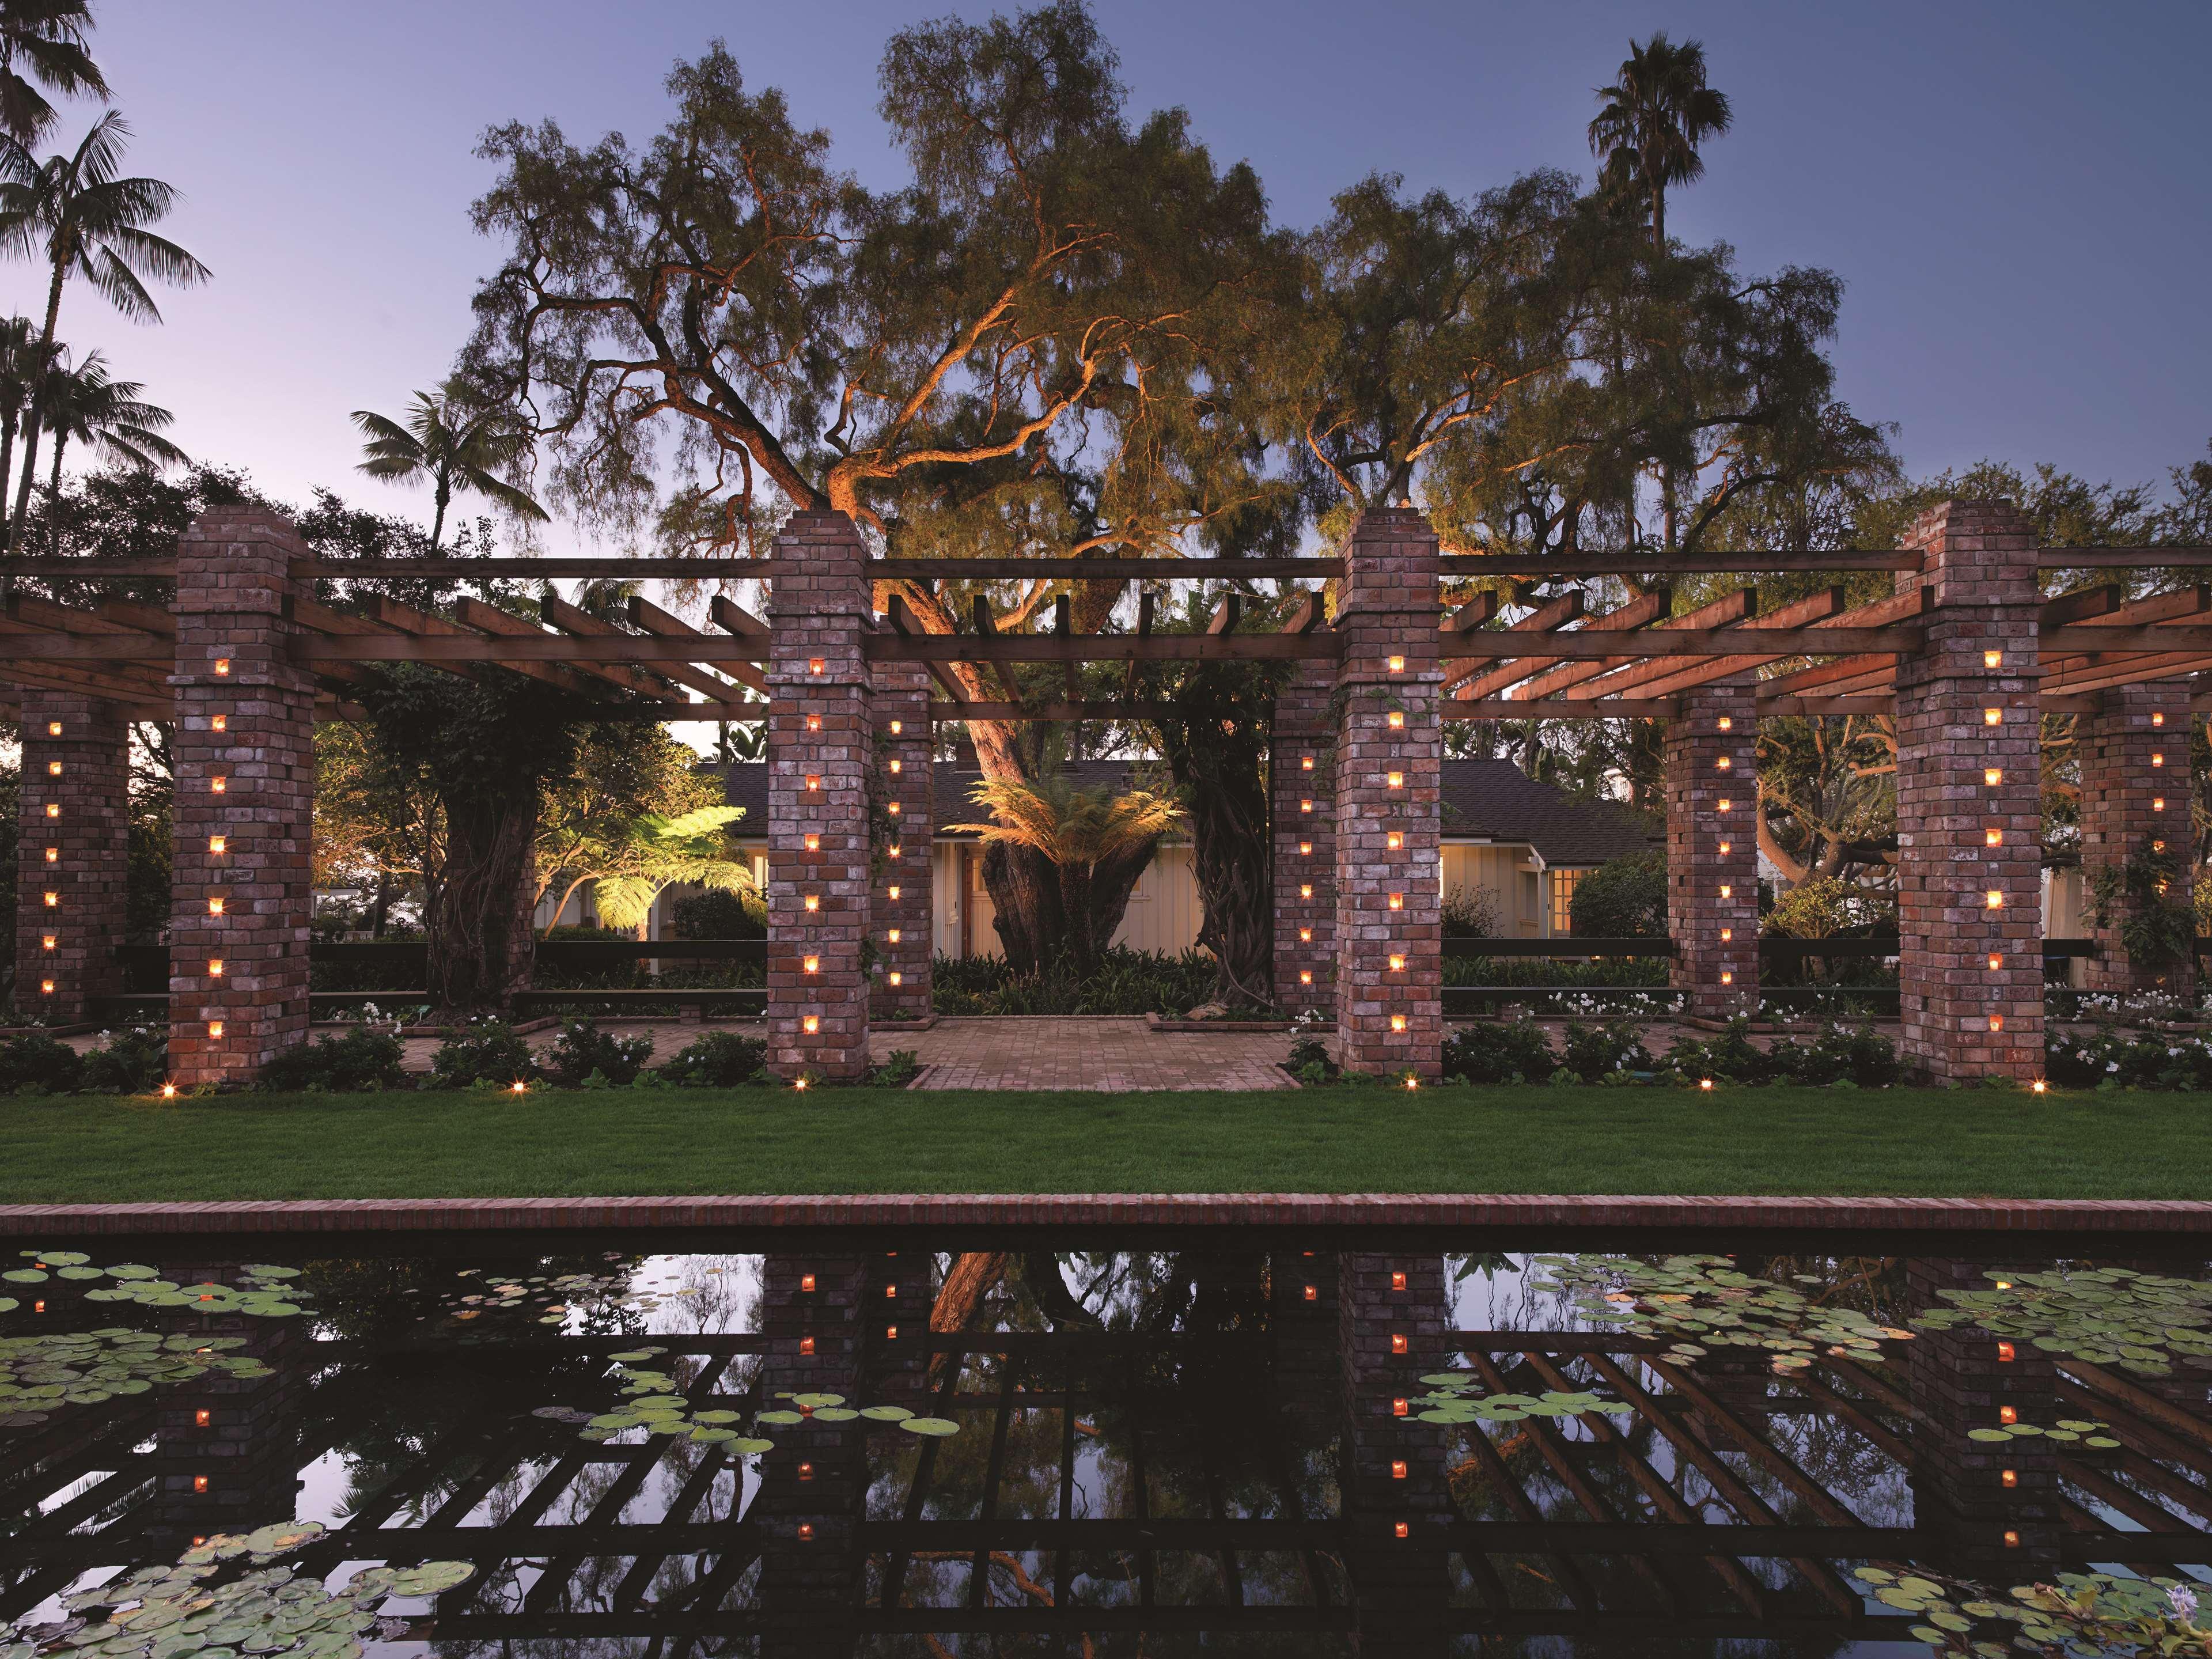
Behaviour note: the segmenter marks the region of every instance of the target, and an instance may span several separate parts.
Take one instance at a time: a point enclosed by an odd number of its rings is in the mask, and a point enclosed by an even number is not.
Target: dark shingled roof
[[[1552,786],[1529,779],[1508,760],[1444,760],[1442,764],[1443,832],[1446,841],[1471,839],[1530,845],[1549,866],[1589,866],[1658,844],[1662,838],[1646,819],[1622,807],[1581,799]],[[767,769],[764,764],[741,763],[726,767],[708,764],[702,769],[723,773],[727,801],[745,810],[736,832],[748,837],[765,835],[767,818]],[[934,823],[975,822],[984,814],[969,796],[981,775],[975,766],[940,763],[933,770]],[[1072,768],[1083,788],[1121,787],[1128,769],[1118,760],[1075,762]]]

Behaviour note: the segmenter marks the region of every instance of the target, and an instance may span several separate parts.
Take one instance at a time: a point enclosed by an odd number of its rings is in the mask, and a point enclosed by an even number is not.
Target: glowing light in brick
[[[1725,899],[1732,896],[1732,884],[1723,884],[1719,886],[1718,890],[1719,896]]]
[[[46,817],[52,819],[57,819],[60,817],[61,810],[58,803],[49,803],[45,809]]]
[[[227,658],[219,658],[215,660],[213,666],[214,672],[218,676],[228,677],[231,671],[231,660]]]
[[[1724,943],[1730,942],[1733,937],[1733,929],[1725,927],[1720,930],[1719,937],[1721,941]]]
[[[1298,931],[1299,937],[1301,943],[1310,943],[1312,939],[1312,929],[1309,927],[1301,927]]]
[[[2007,1468],[2001,1471],[2001,1485],[2006,1488],[2013,1488],[2018,1486],[2018,1475],[2016,1470]]]
[[[893,860],[899,860],[902,855],[902,849],[900,844],[895,843],[888,848],[887,852],[890,858]]]
[[[887,804],[887,811],[889,814],[895,817],[900,815],[902,811],[901,802],[894,800]]]
[[[47,890],[43,893],[43,902],[46,908],[58,908],[61,897],[57,890]]]
[[[208,901],[209,915],[216,916],[223,915],[225,909],[226,901],[224,897],[219,896],[210,897]]]
[[[1993,1032],[2001,1032],[2003,1028],[2003,1016],[1996,1014],[1993,1014],[1988,1017],[1988,1029]]]
[[[802,902],[805,910],[809,913],[817,913],[819,908],[819,898],[817,895],[809,894],[803,896]]]
[[[210,836],[209,848],[210,854],[221,855],[227,852],[227,837],[223,836]]]
[[[1726,841],[1723,841],[1718,843],[1717,850],[1720,854],[1724,856],[1729,854],[1732,850],[1732,842]]]
[[[894,884],[888,887],[888,897],[893,901],[896,901],[900,899],[902,892],[901,885]]]
[[[58,948],[58,935],[49,933],[42,935],[41,944],[44,950],[52,951]]]
[[[2016,1424],[2018,1420],[2017,1408],[2010,1406],[2000,1407],[2000,1420],[2002,1425],[2009,1426]]]
[[[803,1017],[802,1028],[804,1033],[809,1035],[818,1034],[819,1029],[818,1017],[811,1015]]]
[[[1720,976],[1720,982],[1724,986],[1732,985],[1734,977],[1732,971],[1724,970]]]
[[[1395,1033],[1402,1033],[1407,1030],[1407,1018],[1403,1015],[1391,1015],[1390,1019],[1390,1029]]]
[[[1732,730],[1733,724],[1732,716],[1720,716],[1717,721],[1718,729],[1724,732]]]
[[[2014,1363],[2016,1358],[2016,1351],[2013,1343],[2002,1341],[1997,1344],[1996,1357],[1999,1363]]]
[[[2152,803],[2152,811],[2161,812],[2166,810],[2166,801],[2164,798],[2154,798]]]
[[[1410,1415],[1410,1400],[1401,1397],[1392,1400],[1392,1414],[1396,1417],[1406,1417]]]
[[[2002,784],[2003,774],[2001,769],[1985,769],[1984,775],[1985,786],[1994,787]]]
[[[1987,957],[1987,966],[1990,971],[2000,971],[2002,967],[2002,957],[2001,954],[1993,952]]]
[[[1992,827],[1985,830],[1985,845],[1992,848],[2001,846],[2003,841],[2003,830],[2000,828]]]
[[[1398,892],[1392,892],[1388,896],[1388,908],[1394,911],[1401,911],[1404,907],[1404,894]]]
[[[1988,650],[1984,653],[1984,666],[1989,669],[1997,669],[2002,664],[2002,653],[1997,650]]]
[[[889,723],[889,729],[891,734],[895,736],[902,734],[903,728],[902,720],[894,720]]]
[[[896,945],[900,942],[902,936],[901,929],[893,928],[887,931],[887,939],[889,943]]]
[[[1310,899],[1313,896],[1313,889],[1310,884],[1300,884],[1299,895],[1302,899]]]
[[[2001,708],[1993,707],[1984,709],[1984,716],[1985,726],[1995,727],[2002,723],[2002,713]]]
[[[1301,856],[1310,856],[1313,852],[1313,843],[1310,841],[1303,841],[1298,843],[1298,851]]]
[[[814,658],[808,660],[808,672],[811,675],[818,676],[824,673],[826,665],[823,659]]]
[[[51,979],[41,980],[40,989],[43,994],[51,994],[54,993],[56,982]]]
[[[2161,712],[2154,712],[2151,716],[2151,723],[2155,727],[2164,726],[2166,715]]]
[[[1717,811],[1723,813],[1729,812],[1732,809],[1732,800],[1723,797],[1717,804]]]
[[[1401,711],[1393,710],[1389,712],[1387,718],[1389,728],[1394,730],[1403,730],[1405,726],[1405,714]]]
[[[902,764],[900,759],[895,757],[889,760],[889,770],[893,774],[899,774],[902,769]]]
[[[811,1273],[801,1276],[800,1289],[803,1293],[813,1293],[816,1289],[816,1276]]]
[[[1394,1536],[1397,1539],[1403,1540],[1410,1537],[1410,1524],[1403,1521],[1394,1522]]]
[[[48,771],[50,775],[58,777],[63,775],[64,769],[63,763],[58,760],[48,762]]]
[[[1392,656],[1388,659],[1389,672],[1395,673],[1404,672],[1406,666],[1406,659],[1402,656]]]
[[[59,854],[59,849],[56,847],[49,847],[44,850],[46,861],[50,864],[58,863]]]
[[[817,714],[810,714],[805,718],[805,729],[811,733],[819,732],[822,729],[822,717]]]
[[[821,786],[821,780],[819,775],[806,775],[805,778],[805,788],[809,792],[818,792]]]
[[[212,1039],[221,1039],[224,1034],[224,1023],[221,1020],[209,1021],[207,1035]]]
[[[218,714],[211,716],[210,723],[212,731],[218,732],[226,732],[228,726],[228,718],[226,714]]]
[[[1311,970],[1301,970],[1299,976],[1301,986],[1310,986],[1314,981],[1314,975]]]
[[[1299,805],[1299,811],[1304,814],[1310,814],[1314,809],[1314,801],[1310,799],[1301,799]]]
[[[1393,1272],[1391,1289],[1395,1292],[1403,1292],[1408,1288],[1407,1274],[1402,1272]]]
[[[209,963],[208,972],[210,977],[222,977],[226,969],[223,958],[211,958]]]
[[[1389,970],[1394,972],[1404,970],[1407,958],[1401,954],[1390,954],[1388,958],[1388,966]]]
[[[1386,834],[1386,848],[1392,851],[1403,850],[1403,836],[1401,832],[1394,830]]]
[[[1721,756],[1717,759],[1716,763],[1717,769],[1726,771],[1731,769],[1732,761],[1729,756]]]
[[[1391,1473],[1393,1480],[1402,1480],[1408,1478],[1408,1463],[1403,1460],[1393,1460],[1391,1466]],[[1394,1348],[1394,1352],[1401,1351]]]
[[[1312,756],[1309,755],[1301,757],[1301,770],[1310,774],[1315,769],[1315,760]]]
[[[1994,911],[2003,908],[2003,894],[2002,890],[1991,889],[1985,892],[1985,905],[1988,909]]]
[[[806,833],[804,837],[804,850],[810,852],[818,852],[820,848],[820,836],[816,833]]]
[[[1392,1333],[1390,1339],[1390,1347],[1392,1354],[1403,1355],[1409,1352],[1408,1338],[1401,1333]]]
[[[902,985],[902,974],[897,970],[891,970],[888,975],[888,982],[892,988],[896,988]]]
[[[60,720],[49,721],[48,732],[50,736],[58,738],[64,734],[64,725]]]
[[[802,960],[802,971],[811,975],[819,971],[819,958],[816,956],[806,956]]]
[[[210,777],[210,793],[220,794],[227,793],[227,778],[219,775]]]
[[[2151,757],[2151,765],[2154,768],[2162,768],[2165,758],[2163,753],[2154,752]]]
[[[1402,788],[1404,782],[1403,773],[1393,771],[1386,775],[1386,787],[1390,789]]]

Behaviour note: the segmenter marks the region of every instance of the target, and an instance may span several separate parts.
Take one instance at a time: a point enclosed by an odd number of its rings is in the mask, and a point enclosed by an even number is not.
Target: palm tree
[[[92,25],[88,0],[0,0],[0,131],[26,146],[42,138],[58,120],[58,113],[33,82],[68,95],[86,94],[105,98],[109,92],[103,76],[84,47],[84,35]]]
[[[184,451],[161,434],[174,420],[170,411],[142,400],[143,383],[112,380],[102,354],[95,349],[75,368],[58,362],[45,377],[44,419],[53,438],[48,501],[51,504],[58,500],[63,458],[69,441],[89,443],[110,463],[153,471],[188,460]],[[60,527],[57,520],[51,529],[57,544]]]
[[[1601,182],[1624,199],[1640,192],[1649,198],[1654,249],[1665,252],[1665,192],[1669,185],[1693,181],[1705,171],[1699,147],[1706,139],[1729,131],[1732,119],[1729,99],[1708,85],[1703,43],[1692,40],[1676,46],[1660,31],[1641,46],[1632,40],[1629,58],[1620,64],[1614,83],[1595,89],[1602,104],[1587,134],[1592,152],[1601,159]]]
[[[418,392],[403,422],[368,410],[355,410],[352,418],[368,439],[359,471],[374,478],[410,485],[428,483],[434,489],[434,512],[431,550],[438,552],[448,504],[455,492],[471,491],[490,498],[520,518],[545,520],[550,515],[527,493],[496,477],[495,470],[509,465],[529,450],[534,440],[529,428],[513,411],[474,405],[459,382],[450,381],[435,392]]]
[[[118,112],[110,110],[93,127],[74,153],[39,162],[13,137],[0,137],[0,252],[43,258],[52,272],[40,349],[41,362],[51,362],[64,283],[71,273],[92,282],[125,317],[159,322],[161,314],[139,272],[181,287],[191,287],[211,275],[204,265],[179,246],[145,228],[166,216],[179,198],[172,186],[151,178],[117,176],[131,129]],[[24,427],[25,459],[18,485],[13,524],[21,526],[33,474],[44,380],[36,386]]]
[[[8,486],[13,475],[14,451],[35,382],[40,378],[40,355],[32,322],[21,316],[0,319],[0,547],[6,544]]]

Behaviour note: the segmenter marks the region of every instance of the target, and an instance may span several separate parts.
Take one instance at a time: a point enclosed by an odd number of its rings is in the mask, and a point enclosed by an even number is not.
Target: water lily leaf
[[[246,1547],[254,1553],[266,1555],[284,1553],[303,1547],[322,1535],[325,1529],[320,1522],[299,1522],[265,1525],[246,1535]]]
[[[898,1422],[912,1417],[914,1413],[906,1408],[896,1406],[877,1406],[862,1408],[860,1414],[863,1418],[881,1422]]]
[[[759,1423],[782,1425],[797,1425],[805,1420],[799,1412],[776,1409],[759,1412],[755,1419]]]
[[[851,1408],[838,1407],[817,1408],[812,1414],[812,1420],[817,1423],[836,1423],[856,1419],[860,1415],[859,1412]]]
[[[477,1569],[470,1563],[457,1561],[435,1561],[396,1571],[388,1593],[398,1596],[417,1598],[443,1594],[464,1583],[474,1576]]]
[[[698,1426],[691,1429],[689,1437],[694,1442],[714,1443],[734,1442],[739,1437],[735,1429],[713,1426]]]
[[[934,1437],[944,1437],[957,1434],[960,1426],[957,1422],[933,1417],[910,1417],[898,1421],[897,1427],[909,1432]]]
[[[819,1408],[842,1407],[845,1402],[845,1396],[832,1393],[801,1393],[792,1395],[794,1404],[805,1407]]]

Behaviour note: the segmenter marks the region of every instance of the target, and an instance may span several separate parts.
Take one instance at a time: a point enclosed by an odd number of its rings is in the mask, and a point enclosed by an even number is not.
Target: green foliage
[[[463,1087],[481,1083],[501,1085],[529,1081],[541,1075],[538,1063],[526,1042],[505,1021],[484,1020],[447,1031],[433,1059],[432,1072],[438,1086]]]
[[[1173,957],[1163,952],[1140,952],[1117,946],[1103,952],[1096,972],[1084,976],[1063,956],[1036,975],[1015,975],[1000,957],[955,958],[939,955],[933,967],[933,1008],[942,1014],[1058,1015],[1139,1015],[1150,1012],[1178,1015],[1213,998],[1217,979],[1212,958],[1193,949]]]
[[[1667,862],[1664,851],[1654,848],[1621,855],[1592,871],[1576,884],[1570,900],[1571,927],[1574,935],[1588,938],[1663,938],[1668,935]]]
[[[608,1085],[621,1086],[631,1084],[652,1057],[654,1039],[647,1033],[623,1038],[600,1030],[592,1018],[586,1018],[566,1021],[553,1043],[550,1044],[540,1064],[550,1080],[565,1086],[586,1086],[596,1077]]]
[[[656,1075],[662,1083],[687,1087],[732,1087],[752,1082],[763,1073],[766,1056],[765,1041],[733,1031],[708,1032],[678,1051],[657,1068]]]
[[[1897,908],[1893,893],[1879,892],[1832,877],[1816,877],[1801,883],[1781,896],[1762,919],[1762,931],[1786,937],[1807,939],[1826,939],[1854,930],[1865,931],[1896,922]]]
[[[2133,963],[2153,969],[2187,961],[2196,942],[2197,916],[2193,891],[2185,886],[2181,859],[2174,852],[2156,850],[2147,837],[2119,866],[2102,865],[2087,872],[2094,924],[2099,930],[2112,927],[2117,908],[2119,936]]]
[[[1655,1063],[1641,1040],[1640,1031],[1632,1021],[1620,1020],[1597,1026],[1586,1026],[1578,1021],[1571,1021],[1565,1029],[1560,1058],[1561,1068],[1591,1084],[1612,1075],[1652,1070]]]
[[[354,1092],[406,1086],[402,1067],[403,1047],[398,1036],[362,1025],[337,1036],[326,1034],[277,1054],[263,1067],[256,1086],[270,1092]]]
[[[681,939],[752,939],[766,938],[766,908],[758,892],[749,890],[744,892],[711,890],[679,898],[671,907],[672,937]]]
[[[1812,1086],[1830,1086],[1843,1083],[1869,1089],[1887,1086],[1902,1079],[1893,1043],[1864,1024],[1853,1030],[1832,1022],[1825,1026],[1810,1045],[1780,1040],[1764,1050],[1749,1040],[1747,1021],[1739,1016],[1717,1036],[1704,1041],[1684,1035],[1668,1050],[1661,1063],[1676,1081],[1692,1083],[1705,1079],[1742,1084],[1794,1083]]]
[[[143,1027],[118,1032],[104,1044],[84,1054],[77,1086],[88,1092],[135,1094],[150,1092],[161,1084],[167,1073],[167,1030]]]
[[[1609,957],[1580,960],[1523,957],[1495,957],[1449,956],[1443,960],[1443,983],[1447,986],[1473,986],[1540,989],[1623,987],[1662,988],[1669,982],[1668,963],[1662,957]]]
[[[2167,1091],[2212,1088],[2212,1043],[2203,1037],[2148,1032],[2122,1033],[2104,1026],[2093,1034],[2071,1036],[2049,1030],[2045,1042],[2045,1075],[2051,1081],[2070,1087],[2106,1087]]]
[[[29,1031],[0,1040],[0,1093],[64,1093],[78,1086],[82,1061],[69,1045],[41,1031]]]
[[[1461,1028],[1448,1037],[1443,1046],[1443,1069],[1445,1079],[1479,1084],[1532,1082],[1550,1078],[1560,1063],[1542,1026],[1527,1018],[1510,1023],[1481,1023]]]
[[[917,1051],[911,1049],[897,1049],[892,1051],[884,1062],[872,1068],[867,1079],[869,1085],[885,1088],[902,1089],[908,1085],[921,1070]]]
[[[1497,938],[1498,925],[1498,896],[1495,890],[1455,886],[1443,895],[1442,910],[1443,933],[1445,938]]]

